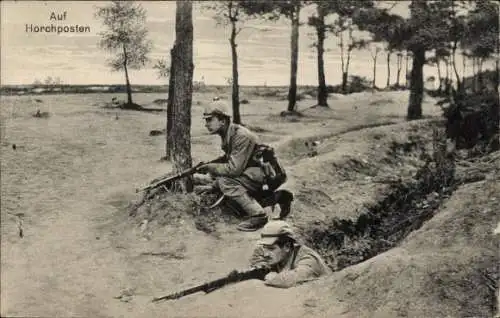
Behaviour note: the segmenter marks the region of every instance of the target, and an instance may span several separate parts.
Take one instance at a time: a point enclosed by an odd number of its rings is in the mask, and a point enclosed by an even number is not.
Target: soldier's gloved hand
[[[205,164],[198,168],[197,171],[198,173],[203,174],[214,173],[215,169],[215,165],[213,164]]]

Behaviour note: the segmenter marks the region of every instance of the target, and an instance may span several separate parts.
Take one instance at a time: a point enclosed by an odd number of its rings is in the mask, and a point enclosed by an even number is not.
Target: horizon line
[[[99,86],[126,86],[126,84],[59,84],[55,85],[47,84],[1,84],[0,88],[5,87],[27,87],[50,88],[66,87]],[[278,85],[266,84],[253,85],[251,84],[240,84],[239,87],[289,87],[289,85],[287,84]],[[131,87],[137,86],[160,87],[168,87],[168,84],[130,84]],[[209,86],[228,87],[233,87],[229,84],[204,84],[204,86],[211,87]],[[297,86],[319,86],[316,84],[297,84]]]

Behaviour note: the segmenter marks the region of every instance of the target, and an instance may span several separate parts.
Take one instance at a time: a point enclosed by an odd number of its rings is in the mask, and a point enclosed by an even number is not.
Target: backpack
[[[279,162],[275,154],[274,148],[266,145],[258,144],[255,148],[253,156],[253,161],[257,163],[257,165],[261,167],[265,175],[263,190],[268,191],[274,191],[287,181],[287,177],[286,172],[282,165]]]

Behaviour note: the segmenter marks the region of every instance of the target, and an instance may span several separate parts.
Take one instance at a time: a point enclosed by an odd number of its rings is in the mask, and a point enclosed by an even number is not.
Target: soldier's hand
[[[269,266],[267,262],[262,261],[251,265],[252,268],[269,268]]]
[[[211,191],[215,188],[211,185],[198,185],[200,186],[195,186],[194,189],[195,194],[196,194],[200,195]]]
[[[279,273],[275,272],[270,272],[265,276],[264,280],[267,281],[271,280]]]

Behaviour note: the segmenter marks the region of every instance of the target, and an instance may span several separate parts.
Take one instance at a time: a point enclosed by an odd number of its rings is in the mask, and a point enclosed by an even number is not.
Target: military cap
[[[229,112],[227,103],[221,100],[219,100],[213,102],[204,109],[203,116],[204,119],[212,117],[216,115],[222,116],[231,117],[231,116]]]
[[[273,245],[279,238],[283,237],[287,237],[295,241],[297,241],[296,237],[292,229],[288,223],[284,221],[280,220],[270,221],[262,228],[261,233],[261,239],[257,242],[262,245]]]

